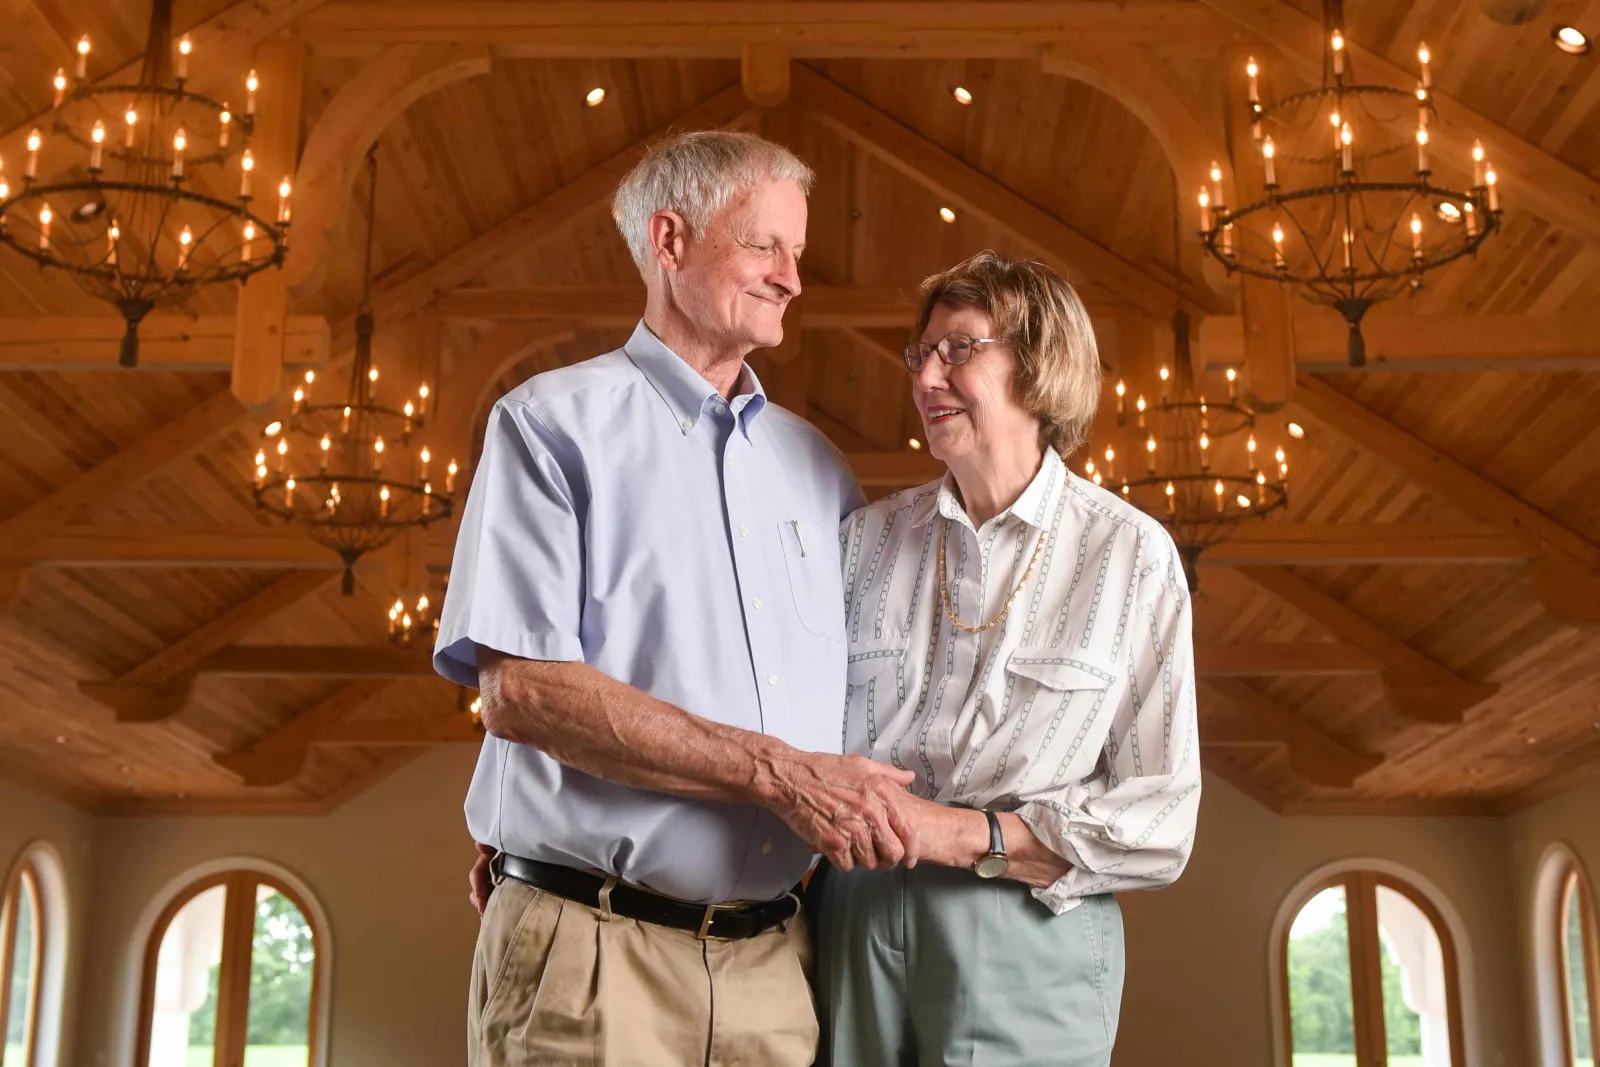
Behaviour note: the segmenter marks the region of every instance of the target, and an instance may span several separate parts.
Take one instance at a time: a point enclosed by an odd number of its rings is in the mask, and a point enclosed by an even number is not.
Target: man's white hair
[[[738,194],[766,181],[790,181],[808,195],[815,177],[813,170],[785,147],[748,133],[725,131],[701,131],[674,135],[656,142],[621,182],[613,199],[612,216],[642,274],[648,275],[655,256],[649,242],[648,223],[654,213],[665,210],[683,216],[693,237],[702,237],[710,221]]]

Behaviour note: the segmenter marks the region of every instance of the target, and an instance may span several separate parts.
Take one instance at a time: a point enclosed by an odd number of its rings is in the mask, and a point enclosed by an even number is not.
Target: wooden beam
[[[237,776],[248,786],[266,786],[283,784],[296,778],[303,767],[308,747],[316,737],[373,698],[387,691],[395,682],[375,679],[349,683],[258,740],[237,750],[212,756],[213,761]]]
[[[635,325],[643,314],[645,292],[642,286],[547,286],[512,288],[460,288],[439,297],[435,307],[441,318],[448,322],[484,322],[552,320],[574,322],[590,328],[627,328]],[[832,286],[807,283],[801,293],[807,308],[806,326],[813,328],[892,328],[908,331],[914,308],[914,291],[898,287]]]
[[[374,313],[393,315],[426,306],[443,295],[475,280],[483,270],[502,261],[526,254],[531,245],[557,237],[599,205],[606,203],[620,181],[642,156],[648,144],[670,133],[725,127],[741,117],[751,107],[736,84],[679,115],[486,232],[458,247],[420,272],[374,296]]]
[[[1207,548],[1199,557],[1199,565],[1232,567],[1317,565],[1500,564],[1525,561],[1535,554],[1526,542],[1489,523],[1280,523],[1243,524],[1226,540]]]
[[[1600,241],[1600,182],[1542,148],[1435,88],[1433,99],[1439,119],[1433,130],[1434,159],[1456,162],[1465,170],[1474,140],[1481,139],[1502,180],[1504,189],[1516,189],[1518,198],[1533,211],[1591,242]],[[1229,18],[1273,45],[1312,82],[1320,80],[1324,51],[1322,22],[1282,0],[1201,0],[1204,5]],[[1353,69],[1363,84],[1385,84],[1410,92],[1416,85],[1417,71],[1399,66],[1348,37]],[[1395,113],[1395,129],[1414,132],[1414,117],[1399,109]]]
[[[1242,744],[1280,743],[1285,746],[1289,764],[1296,774],[1313,784],[1345,789],[1383,762],[1382,756],[1356,751],[1326,734],[1311,724],[1285,710],[1264,693],[1237,679],[1208,679],[1202,685],[1244,713],[1248,723],[1248,731],[1231,733],[1203,723],[1201,730],[1202,744]]]
[[[0,320],[0,371],[28,371],[128,370],[118,364],[118,347],[127,324],[120,318],[93,317],[41,318],[11,318]],[[236,315],[212,316],[152,315],[141,322],[138,369],[168,372],[227,372],[232,366],[237,328]],[[324,366],[328,359],[329,325],[322,316],[288,316],[283,329],[283,364],[296,369]]]
[[[1470,682],[1286,569],[1277,567],[1249,567],[1235,572],[1323,627],[1340,640],[1356,647],[1381,664],[1386,696],[1397,711],[1419,722],[1433,724],[1456,724],[1462,722],[1466,711],[1499,692],[1499,684]]]
[[[1420,485],[1444,497],[1456,507],[1525,540],[1537,553],[1534,565],[1535,587],[1546,610],[1562,621],[1584,624],[1600,623],[1600,547],[1583,536],[1324,383],[1308,375],[1301,374],[1294,408],[1397,467]]]
[[[1270,412],[1280,409],[1292,394],[1295,383],[1295,358],[1289,290],[1277,281],[1241,274],[1239,282],[1245,387],[1255,409]],[[1261,148],[1252,133],[1252,125],[1243,118],[1248,108],[1247,48],[1239,47],[1227,52],[1225,111],[1229,121],[1229,145],[1233,166],[1235,204],[1244,205],[1258,202],[1266,197],[1264,172],[1259,165]],[[1178,183],[1206,181],[1204,171],[1181,174]],[[1263,70],[1264,92],[1271,99],[1271,70]],[[1200,368],[1207,367],[1202,351]]]
[[[1225,21],[1193,4],[1169,0],[1137,0],[1115,4],[1066,0],[991,3],[859,0],[794,0],[781,4],[753,4],[715,0],[621,0],[599,7],[582,0],[459,0],[443,6],[423,0],[342,0],[324,5],[300,22],[299,30],[321,51],[351,51],[383,44],[410,43],[432,45],[469,42],[490,45],[506,56],[549,58],[736,58],[747,41],[784,44],[797,59],[836,57],[1037,58],[1039,45],[1049,40],[1143,43],[1158,39],[1213,47],[1238,35]]]
[[[1382,670],[1382,663],[1353,645],[1337,642],[1274,642],[1219,644],[1202,642],[1195,645],[1195,667],[1197,676],[1208,679],[1275,675],[1322,676],[1376,673]]]
[[[118,722],[146,723],[162,721],[176,714],[186,703],[198,666],[211,655],[232,644],[256,625],[309,595],[324,584],[331,575],[326,570],[293,571],[108,683],[81,681],[78,688],[86,696],[114,710]]]
[[[1163,318],[1171,314],[1177,298],[1193,316],[1233,311],[1232,305],[1206,289],[1190,284],[1180,296],[1167,284],[1099,244],[872,105],[806,67],[797,67],[792,74],[795,92],[818,119],[839,134],[908,177],[1026,244],[1081,289],[1094,285],[1135,305],[1146,313]]]
[[[230,387],[235,397],[247,408],[260,411],[275,399],[284,365],[288,293],[283,271],[275,268],[258,273],[239,289],[236,307],[237,324]],[[273,188],[280,177],[292,176],[299,156],[302,106],[307,50],[303,41],[277,38],[263,43],[252,61],[265,86],[269,86],[256,113],[251,148],[261,175],[261,184]]]
[[[903,488],[917,485],[943,477],[945,465],[922,451],[849,453],[846,457],[862,488]]]
[[[1431,316],[1374,315],[1364,320],[1362,330],[1367,348],[1366,372],[1480,371],[1489,370],[1560,371],[1600,371],[1600,315],[1577,313],[1560,315],[1490,314]],[[1333,374],[1351,372],[1344,352],[1349,329],[1337,313],[1325,310],[1296,312],[1292,323],[1295,364],[1301,373]],[[1245,362],[1244,325],[1240,316],[1214,316],[1200,324],[1200,357],[1205,366],[1239,366]]]
[[[365,154],[385,128],[417,101],[451,83],[488,74],[492,61],[487,45],[428,46],[412,44],[390,46],[368,60],[332,97],[309,133],[296,174],[292,243],[284,269],[284,281],[296,298],[308,298],[321,284],[331,238],[338,232]]]
[[[221,527],[117,526],[70,525],[26,548],[19,561],[28,565],[69,568],[151,568],[308,569],[343,570],[343,563],[329,549],[310,540],[301,529],[290,526],[248,525]],[[448,541],[436,540],[428,546],[431,557],[447,561],[450,549]],[[384,565],[378,556],[362,556],[355,569],[378,569]]]
[[[372,746],[425,746],[443,743],[481,742],[485,734],[484,727],[465,711],[446,715],[413,716],[385,719],[363,719],[332,724],[313,740],[313,744]]]
[[[536,351],[572,340],[577,334],[572,322],[508,320],[496,323],[467,356],[458,361],[441,388],[436,415],[436,429],[440,458],[446,462],[455,458],[461,465],[460,485],[470,484],[474,439],[491,406],[498,398],[495,384],[517,364]]]
[[[395,646],[244,645],[232,645],[208,655],[195,666],[194,674],[237,677],[314,678],[430,678],[435,676],[428,649],[406,649]]]
[[[790,89],[790,56],[788,46],[782,42],[764,41],[746,41],[741,46],[741,84],[745,97],[754,105],[764,108],[773,108],[783,103],[788,97]]]

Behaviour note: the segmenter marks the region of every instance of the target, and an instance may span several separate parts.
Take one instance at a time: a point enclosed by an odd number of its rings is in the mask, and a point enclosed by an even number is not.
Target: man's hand
[[[493,889],[491,862],[497,851],[492,846],[475,842],[475,848],[479,854],[469,873],[469,899],[480,916],[484,913]]]
[[[912,773],[861,757],[790,751],[764,768],[766,803],[795,833],[825,855],[840,870],[889,868],[903,862],[913,867],[920,853],[916,824],[906,813],[912,797],[904,789],[915,779]]]

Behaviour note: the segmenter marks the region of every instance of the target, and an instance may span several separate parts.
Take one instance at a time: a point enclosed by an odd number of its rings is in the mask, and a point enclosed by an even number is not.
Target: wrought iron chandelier
[[[403,648],[409,648],[419,644],[431,647],[436,639],[440,623],[439,613],[448,579],[445,574],[436,590],[430,588],[416,593],[408,601],[406,595],[397,596],[387,613],[388,635],[391,642]],[[430,568],[429,577],[433,576]]]
[[[1351,367],[1365,364],[1365,348],[1359,325],[1372,304],[1423,288],[1424,274],[1474,252],[1501,225],[1496,176],[1478,143],[1471,154],[1472,188],[1459,190],[1436,184],[1429,147],[1436,120],[1428,46],[1418,45],[1419,81],[1414,91],[1357,82],[1343,31],[1345,25],[1341,0],[1324,0],[1323,72],[1319,87],[1263,102],[1258,91],[1259,64],[1252,56],[1247,65],[1251,131],[1261,154],[1257,161],[1238,160],[1235,165],[1263,167],[1265,196],[1253,203],[1231,208],[1223,203],[1220,168],[1215,164],[1198,195],[1204,246],[1226,269],[1291,285],[1307,299],[1339,310],[1349,327],[1347,354]],[[1389,131],[1416,116],[1415,134],[1400,137]]]
[[[1118,458],[1114,445],[1105,445],[1102,468],[1092,458],[1085,463],[1085,473],[1098,485],[1114,485],[1125,499],[1160,521],[1168,529],[1179,552],[1191,592],[1198,588],[1197,563],[1202,551],[1229,536],[1239,524],[1287,507],[1289,469],[1286,448],[1277,445],[1270,464],[1260,458],[1256,413],[1239,395],[1237,369],[1226,368],[1226,398],[1220,401],[1199,391],[1191,354],[1189,317],[1180,307],[1171,318],[1174,340],[1173,364],[1158,368],[1160,396],[1154,405],[1138,394],[1130,406],[1126,381],[1118,379],[1115,387],[1117,423],[1144,453],[1142,476],[1132,456]],[[1174,184],[1173,270],[1176,277],[1181,271],[1177,192]]]
[[[187,85],[192,46],[188,37],[171,42],[172,0],[154,0],[141,76],[136,84],[91,84],[87,79],[92,46],[88,35],[77,41],[75,71],[70,81],[63,68],[54,77],[54,108],[49,130],[32,129],[20,184],[0,170],[0,241],[45,267],[67,271],[86,292],[115,306],[128,324],[118,359],[124,367],[137,364],[139,323],[154,308],[185,301],[203,286],[238,281],[284,261],[290,215],[288,177],[276,188],[276,210],[270,220],[256,212],[250,148],[259,83],[254,70],[243,81],[245,109],[236,115],[227,103],[193,92]],[[60,178],[51,178],[41,163],[62,168]],[[238,196],[223,196],[218,190],[237,187]]]
[[[369,189],[363,295],[356,320],[356,345],[350,380],[344,401],[314,402],[311,395],[316,373],[307,370],[304,385],[296,389],[289,418],[270,422],[262,432],[263,444],[254,457],[255,501],[260,509],[305,526],[311,538],[335,551],[344,563],[343,593],[354,592],[353,566],[362,554],[381,548],[404,530],[449,518],[458,464],[452,458],[443,468],[443,491],[439,492],[433,480],[440,472],[428,447],[418,439],[432,408],[432,393],[424,380],[394,408],[379,399],[379,371],[372,358],[373,318],[371,308],[372,252],[375,227],[376,149],[368,152]]]

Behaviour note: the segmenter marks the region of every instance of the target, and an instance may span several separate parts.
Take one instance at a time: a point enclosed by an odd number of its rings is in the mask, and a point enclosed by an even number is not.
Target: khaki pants
[[[756,937],[734,941],[698,940],[692,932],[653,925],[618,916],[605,920],[600,911],[507,879],[494,889],[480,927],[471,982],[468,1025],[470,1067],[807,1067],[815,1057],[819,1032],[809,982],[812,947],[801,915]]]

